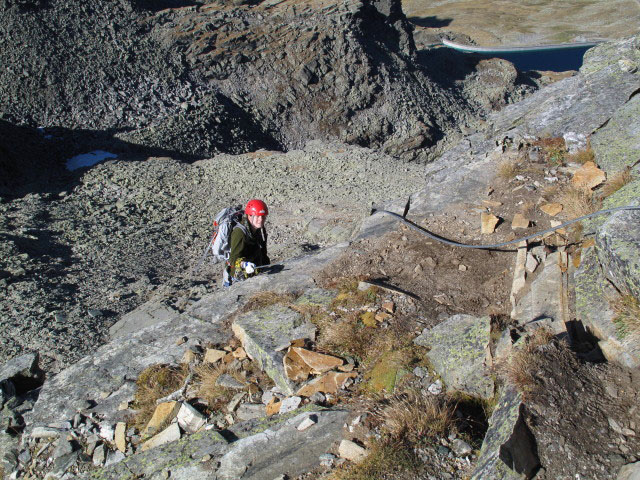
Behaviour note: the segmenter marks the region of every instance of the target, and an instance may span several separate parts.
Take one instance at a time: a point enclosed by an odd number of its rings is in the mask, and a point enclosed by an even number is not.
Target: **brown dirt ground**
[[[581,479],[614,479],[622,465],[638,461],[640,449],[640,436],[637,429],[640,425],[640,410],[637,405],[638,392],[640,388],[640,372],[607,363],[594,364],[579,361],[571,350],[562,344],[550,344],[545,349],[545,362],[535,376],[537,391],[526,403],[526,420],[536,439],[538,452],[543,468],[535,478],[540,480]]]

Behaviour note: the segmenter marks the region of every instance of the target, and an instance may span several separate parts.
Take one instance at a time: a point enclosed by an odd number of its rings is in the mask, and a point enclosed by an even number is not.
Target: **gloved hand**
[[[241,266],[247,274],[252,274],[255,272],[256,266],[254,263],[250,262],[243,262],[242,261]]]

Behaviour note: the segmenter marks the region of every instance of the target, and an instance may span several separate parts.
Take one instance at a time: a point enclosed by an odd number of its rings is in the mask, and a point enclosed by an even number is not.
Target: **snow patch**
[[[119,157],[115,154],[101,150],[96,150],[87,153],[78,155],[71,158],[67,160],[66,165],[67,170],[73,171],[80,168],[92,166],[104,160],[116,158]]]

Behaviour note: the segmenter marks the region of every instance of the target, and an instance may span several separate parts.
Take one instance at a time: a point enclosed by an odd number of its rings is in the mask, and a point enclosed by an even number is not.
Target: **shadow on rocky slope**
[[[330,0],[233,5],[229,3],[198,4],[183,1],[95,3],[51,1],[25,10],[16,3],[4,2],[0,30],[5,41],[0,57],[4,69],[0,73],[0,117],[13,124],[105,131],[127,131],[121,138],[132,143],[205,158],[219,152],[242,153],[263,148],[301,149],[309,140],[336,140],[373,148],[383,148],[386,153],[410,159],[423,158],[450,132],[458,131],[458,123],[471,124],[496,102],[465,101],[466,91],[443,75],[438,76],[432,64],[417,69],[412,29],[396,0],[334,2]],[[503,99],[510,98],[516,76],[509,73],[500,84]],[[483,81],[482,75],[467,74],[471,66],[462,70],[469,82]]]

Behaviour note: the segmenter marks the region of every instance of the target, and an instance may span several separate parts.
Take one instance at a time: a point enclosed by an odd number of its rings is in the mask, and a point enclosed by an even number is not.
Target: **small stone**
[[[352,363],[348,363],[338,367],[338,370],[342,372],[352,372],[355,367],[356,366]]]
[[[282,414],[287,413],[296,409],[300,406],[302,399],[298,396],[293,396],[284,399],[281,403],[279,413]]]
[[[201,463],[205,463],[211,460],[212,458],[213,457],[209,454],[205,454],[201,459]]]
[[[167,428],[144,443],[143,443],[140,450],[145,451],[151,449],[164,444],[179,440],[181,435],[180,434],[180,428],[177,423],[173,423]]]
[[[115,433],[115,429],[114,429],[113,425],[107,424],[101,424],[100,427],[99,436],[108,441],[113,441]]]
[[[526,271],[530,273],[533,273],[536,269],[539,263],[537,259],[535,257],[531,252],[528,252],[526,261],[525,266]]]
[[[36,427],[31,431],[30,437],[36,439],[47,439],[56,438],[62,433],[69,430],[63,430],[55,428],[47,427]]]
[[[590,190],[601,184],[606,180],[606,176],[605,172],[598,168],[594,162],[586,162],[583,166],[576,171],[571,181],[575,187]]]
[[[392,315],[386,312],[377,312],[374,317],[376,321],[381,322],[388,320],[393,317],[392,316]]]
[[[393,314],[395,311],[395,307],[396,309],[395,303],[392,301],[386,301],[381,304],[383,310],[391,314]]]
[[[444,456],[448,456],[451,451],[450,449],[445,446],[439,445],[437,448],[437,453],[440,455]]]
[[[232,352],[232,355],[237,359],[242,360],[248,357],[247,356],[247,355],[244,349],[245,348],[240,347],[238,348]]]
[[[337,357],[316,352],[298,347],[294,347],[290,348],[297,353],[304,363],[309,366],[313,374],[320,374],[328,371],[334,368],[341,366],[344,362],[343,360]]]
[[[186,349],[182,357],[180,362],[184,364],[189,364],[195,361],[197,357],[197,355],[193,350],[189,349]]]
[[[317,404],[321,404],[325,402],[326,398],[324,394],[320,392],[316,392],[310,397],[309,398],[309,402]]]
[[[187,403],[183,403],[177,415],[177,420],[180,427],[187,433],[195,433],[206,424],[206,417],[197,410],[191,405]]]
[[[127,400],[125,400],[118,405],[118,409],[119,411],[126,410],[129,408],[129,401]]]
[[[107,458],[105,462],[105,467],[108,467],[115,464],[120,462],[120,461],[124,460],[125,456],[123,452],[119,451],[111,451],[107,453]]]
[[[442,393],[443,388],[442,381],[438,379],[428,387],[428,392],[434,395],[438,395]]]
[[[95,466],[103,466],[106,459],[106,446],[103,444],[99,444],[95,449],[92,456],[92,461]]]
[[[237,410],[236,413],[238,420],[243,421],[250,420],[256,418],[262,418],[265,414],[265,407],[261,404],[246,403],[240,405]]]
[[[460,439],[454,439],[451,444],[453,451],[457,457],[462,457],[467,456],[472,453],[473,449],[468,443]]]
[[[179,346],[187,342],[189,337],[183,336],[178,339],[177,339],[175,344],[178,346]]]
[[[32,457],[30,452],[29,449],[26,449],[21,452],[18,456],[18,460],[20,464],[25,465],[29,463],[31,461]]]
[[[512,222],[512,228],[513,230],[517,229],[528,228],[530,224],[530,221],[524,217],[524,215],[520,213],[518,213],[514,215]]]
[[[216,381],[216,385],[231,389],[239,390],[245,388],[245,384],[242,383],[230,375],[226,374],[221,374]]]
[[[429,376],[429,372],[427,368],[419,366],[418,366],[414,368],[413,373],[413,374],[419,378],[424,378]]]
[[[619,434],[623,434],[622,428],[618,422],[612,418],[608,418],[608,422],[613,431]]]
[[[367,450],[354,442],[349,440],[343,439],[339,446],[338,452],[339,456],[352,462],[357,463],[363,460],[367,455]]]
[[[234,395],[231,400],[227,405],[226,408],[229,413],[231,413],[235,411],[235,410],[246,394],[246,392],[241,392]]]
[[[100,310],[94,309],[90,309],[89,311],[88,309],[88,314],[93,318],[99,318],[103,316],[103,312]]]
[[[317,423],[317,420],[312,417],[314,416],[310,416],[304,420],[297,426],[297,430],[299,431],[303,431],[309,428]]]
[[[462,264],[461,263],[458,267],[458,270],[461,271],[467,271],[468,267]]]
[[[117,422],[115,430],[115,443],[117,448],[120,452],[125,453],[126,451],[126,422]]]
[[[486,213],[481,213],[481,233],[486,235],[487,234],[492,234],[495,230],[496,226],[500,220],[499,218],[494,215]]]
[[[165,425],[172,421],[176,416],[181,407],[181,402],[165,402],[158,404],[151,419],[141,434],[146,437],[154,435]]]
[[[57,444],[51,456],[54,460],[70,454],[74,451],[73,445],[70,441],[65,438],[58,438]]]
[[[419,274],[423,272],[423,268],[421,264],[417,264],[414,269],[414,272]]]
[[[319,456],[319,460],[321,465],[328,468],[334,467],[333,466],[337,458],[336,456],[332,454],[327,453]]]
[[[547,204],[540,205],[539,209],[543,212],[550,216],[555,216],[560,213],[563,209],[563,205],[559,203],[545,203]]]

